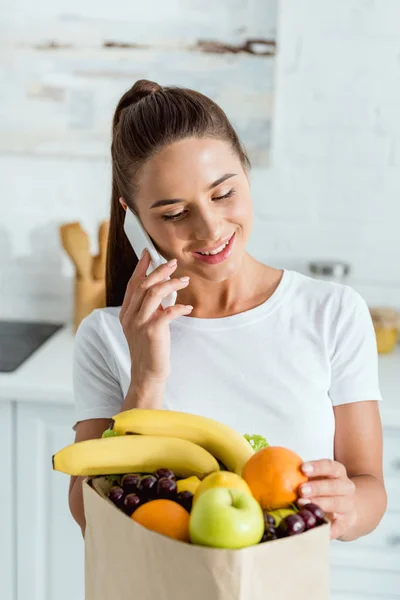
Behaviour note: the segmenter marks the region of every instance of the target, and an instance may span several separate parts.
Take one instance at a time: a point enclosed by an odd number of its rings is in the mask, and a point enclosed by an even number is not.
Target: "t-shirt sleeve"
[[[110,418],[120,410],[123,399],[123,393],[119,382],[112,367],[114,361],[111,351],[105,346],[105,337],[101,335],[101,322],[98,311],[94,311],[81,322],[75,336],[73,366],[73,389],[74,393],[76,422],[88,419],[101,418]]]
[[[331,354],[331,383],[329,393],[333,406],[368,400],[382,400],[379,384],[378,367],[378,357],[376,337],[371,316],[367,305],[362,296],[347,285],[344,290],[336,327],[333,337],[334,341]]]

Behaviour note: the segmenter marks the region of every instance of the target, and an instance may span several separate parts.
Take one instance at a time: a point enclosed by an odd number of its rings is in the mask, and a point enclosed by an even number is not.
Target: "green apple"
[[[211,547],[231,549],[239,549],[259,543],[264,533],[264,520],[262,508],[252,496],[241,490],[228,488],[216,487],[206,491],[197,499],[190,516],[189,527],[190,539],[192,543]]]

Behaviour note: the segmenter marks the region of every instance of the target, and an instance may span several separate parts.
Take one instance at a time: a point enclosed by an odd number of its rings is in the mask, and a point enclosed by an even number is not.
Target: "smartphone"
[[[128,208],[125,215],[124,230],[133,249],[139,260],[144,247],[149,251],[151,262],[147,271],[147,276],[158,267],[168,261],[158,253],[150,237],[144,228],[139,218]],[[161,303],[164,309],[170,306],[174,306],[176,302],[177,292],[173,290],[167,297],[163,299]]]

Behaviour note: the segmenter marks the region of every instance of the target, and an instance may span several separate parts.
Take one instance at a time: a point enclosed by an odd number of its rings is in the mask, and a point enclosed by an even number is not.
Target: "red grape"
[[[321,524],[325,522],[325,514],[323,510],[317,505],[313,503],[308,503],[303,507],[303,511],[305,509],[310,512],[315,516],[317,523],[317,525]]]
[[[270,526],[275,527],[276,525],[275,519],[272,515],[265,511],[264,512],[264,519],[265,525],[266,527]]]
[[[299,514],[303,519],[305,523],[305,525],[306,531],[315,527],[317,523],[317,519],[314,514],[310,511],[304,508],[298,512],[298,516]]]
[[[305,523],[301,516],[297,513],[298,514],[293,514],[289,515],[284,519],[281,522],[279,527],[283,536],[288,535],[289,536],[299,534],[305,531]]]
[[[124,512],[130,516],[131,516],[136,509],[141,504],[141,500],[139,496],[136,494],[132,493],[127,495],[126,496],[124,502]]]
[[[121,481],[121,485],[124,490],[126,494],[136,493],[138,491],[138,487],[141,480],[141,476],[137,474],[127,474],[123,476]]]
[[[261,540],[261,543],[278,539],[278,536],[275,528],[270,525],[268,525],[265,530],[263,536]]]
[[[151,475],[147,475],[142,478],[138,486],[139,495],[145,499],[148,499],[156,496],[156,490],[157,492],[156,485],[158,480],[155,476]]]
[[[108,494],[108,498],[117,506],[122,509],[124,505],[124,499],[125,495],[124,491],[121,487],[117,486],[112,486]]]
[[[192,508],[193,500],[193,493],[187,490],[178,493],[177,498],[178,503],[190,513]]]
[[[161,468],[157,470],[155,474],[159,479],[164,478],[168,478],[174,480],[176,479],[174,472],[172,470],[164,468]]]
[[[158,480],[157,487],[157,497],[171,499],[175,497],[177,492],[177,486],[175,481],[167,477],[163,477]]]

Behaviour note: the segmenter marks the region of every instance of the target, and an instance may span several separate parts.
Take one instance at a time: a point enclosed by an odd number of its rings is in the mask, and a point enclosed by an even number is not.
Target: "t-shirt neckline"
[[[183,316],[172,322],[177,325],[181,325],[188,328],[205,330],[228,329],[239,326],[246,325],[270,314],[279,305],[282,300],[283,294],[291,279],[292,272],[286,269],[282,269],[283,273],[280,281],[277,287],[271,296],[264,302],[258,306],[236,314],[224,317],[216,318],[203,318]]]

